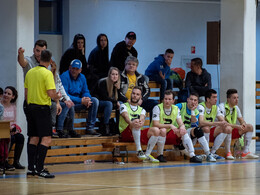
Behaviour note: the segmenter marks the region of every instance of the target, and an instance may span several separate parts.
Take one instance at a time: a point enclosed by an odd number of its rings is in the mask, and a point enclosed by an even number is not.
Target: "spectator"
[[[174,88],[173,87],[173,84],[171,79],[169,78],[171,73],[171,69],[170,68],[174,55],[174,51],[171,49],[167,49],[165,52],[165,54],[161,54],[157,57],[154,60],[147,68],[145,72],[145,75],[148,76],[150,81],[154,81],[160,84],[161,84],[160,93],[160,100],[162,101],[164,97],[164,94],[165,90]]]
[[[70,64],[72,60],[77,59],[81,61],[82,65],[82,74],[83,72],[84,76],[87,71],[87,63],[85,55],[85,47],[86,47],[85,43],[85,39],[84,35],[80,34],[76,34],[74,37],[73,43],[71,44],[70,48],[68,48],[62,56],[60,61],[60,65],[59,70],[60,74],[61,74],[69,69]]]
[[[35,67],[39,65],[41,53],[42,51],[47,49],[47,42],[44,40],[37,40],[34,45],[33,51],[33,55],[29,57],[29,56],[24,57],[24,53],[25,51],[21,46],[18,50],[18,62],[23,69],[24,75],[24,79],[26,75],[26,74],[30,69]]]
[[[202,60],[199,58],[195,58],[191,60],[191,71],[187,73],[187,74],[185,82],[185,87],[191,92],[195,91],[196,92],[198,93],[200,98],[199,101],[200,102],[205,101],[205,92],[210,89],[211,89],[211,77],[210,73],[208,73],[206,69],[202,68]]]
[[[124,70],[125,66],[125,61],[128,56],[133,56],[137,58],[138,53],[137,52],[135,48],[132,46],[135,44],[136,40],[136,35],[135,33],[131,31],[126,34],[125,40],[118,43],[116,45],[113,49],[111,56],[110,63],[110,65],[118,68],[121,72]]]
[[[103,122],[105,126],[105,132],[103,132],[103,135],[110,135],[111,129],[109,129],[109,121],[112,110],[112,109],[116,109],[116,114],[118,114],[118,112],[120,105],[118,101],[118,91],[120,87],[120,71],[115,67],[111,67],[109,70],[108,75],[107,77],[100,80],[99,79],[97,94],[99,101],[99,111],[104,113],[104,120]]]
[[[97,38],[97,45],[91,52],[88,58],[88,62],[91,70],[92,69],[93,70],[93,74],[95,74],[96,75],[98,80],[102,78],[107,77],[109,69],[109,61],[108,52],[109,54],[108,45],[108,40],[107,35],[103,34],[99,34]]]
[[[46,50],[41,52],[40,65],[29,70],[26,76],[24,85],[25,89],[25,95],[28,105],[27,119],[28,125],[28,132],[29,140],[27,149],[28,157],[28,167],[27,176],[34,176],[36,173],[39,177],[46,178],[54,178],[55,176],[49,173],[44,167],[44,162],[48,149],[49,145],[51,142],[52,129],[50,107],[51,103],[51,99],[60,99],[61,97],[60,93],[56,93],[56,90],[53,76],[51,72],[47,69],[51,61],[51,57],[52,55],[50,51]]]
[[[30,69],[35,67],[39,65],[41,53],[42,51],[47,49],[47,42],[44,40],[37,40],[34,45],[33,51],[33,55],[29,57],[29,56],[24,57],[24,53],[25,51],[21,46],[18,50],[18,62],[23,69],[24,75],[24,80],[27,73]],[[27,103],[25,100],[23,106],[24,112],[27,118]]]
[[[128,56],[125,62],[125,69],[121,74],[121,83],[119,93],[119,101],[122,101],[123,103],[127,102],[131,102],[130,101],[132,90],[135,86],[140,86],[142,91],[142,98],[139,100],[138,105],[139,105],[145,109],[146,111],[150,113],[150,116],[152,116],[152,110],[155,105],[157,105],[157,101],[156,100],[148,99],[150,94],[150,89],[147,82],[146,81],[145,77],[136,71],[139,63],[137,58],[133,56]]]
[[[69,69],[60,76],[62,83],[67,94],[71,99],[75,105],[75,111],[79,111],[81,110],[88,109],[88,114],[86,126],[86,134],[99,136],[101,135],[94,130],[99,103],[98,99],[94,97],[92,97],[88,89],[88,87],[87,82],[85,77],[82,73],[81,75],[82,68],[82,64],[80,60],[76,59],[71,62]]]
[[[54,79],[56,88],[56,92],[61,92],[62,97],[61,98],[60,100],[57,100],[57,105],[60,105],[61,107],[61,112],[58,111],[60,110],[57,106],[57,113],[55,109],[54,110],[52,113],[52,118],[53,124],[57,127],[57,131],[58,137],[63,138],[69,137],[64,133],[63,129],[65,120],[67,115],[69,115],[68,119],[70,120],[69,125],[68,127],[67,125],[67,129],[69,133],[70,137],[77,138],[81,137],[80,135],[75,132],[73,127],[74,123],[74,115],[75,113],[74,108],[74,104],[66,93],[59,76],[57,72],[56,71],[56,64],[57,63],[53,62],[51,64],[51,70],[54,76]],[[57,124],[56,121],[56,115],[57,117]],[[52,135],[57,135],[53,132],[54,134]],[[54,101],[51,102],[54,103]]]
[[[9,149],[10,151],[12,147],[14,143],[15,144],[14,155],[14,161],[12,166],[16,168],[17,169],[24,169],[25,167],[20,164],[19,160],[23,149],[24,143],[24,137],[21,133],[21,129],[16,123],[16,106],[15,104],[18,97],[18,95],[17,90],[13,87],[8,85],[5,89],[3,97],[1,101],[1,102],[4,107],[4,112],[3,117],[4,115],[4,120],[9,121],[13,121],[10,123],[11,137],[11,143]],[[9,168],[10,170],[11,166],[7,163],[6,162],[7,168]],[[6,159],[8,155],[8,150],[6,150],[7,152],[5,158]]]

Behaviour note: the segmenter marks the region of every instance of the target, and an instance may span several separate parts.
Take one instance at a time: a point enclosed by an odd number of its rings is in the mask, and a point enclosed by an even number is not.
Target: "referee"
[[[50,111],[51,99],[60,99],[60,92],[56,93],[56,89],[52,72],[47,69],[47,68],[51,62],[52,55],[50,51],[45,50],[41,52],[40,62],[39,65],[29,70],[27,74],[26,74],[24,86],[25,88],[25,97],[27,101],[28,105],[28,114],[27,118],[28,128],[28,132],[29,140],[27,148],[28,158],[28,169],[27,176],[32,176],[37,175],[42,178],[54,178],[55,176],[49,173],[44,167],[44,162],[51,139],[52,131],[51,115]]]

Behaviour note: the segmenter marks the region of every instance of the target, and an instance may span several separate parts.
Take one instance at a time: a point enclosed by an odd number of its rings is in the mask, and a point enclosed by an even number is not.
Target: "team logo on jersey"
[[[165,123],[164,121],[164,124],[172,124],[172,119],[164,119]]]
[[[153,114],[153,118],[156,118],[158,116],[155,114]]]
[[[122,107],[120,109],[122,112],[124,108]]]
[[[199,112],[202,113],[204,111],[201,109],[199,109]]]

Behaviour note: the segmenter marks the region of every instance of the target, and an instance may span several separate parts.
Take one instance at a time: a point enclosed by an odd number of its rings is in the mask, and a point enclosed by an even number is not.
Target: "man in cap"
[[[137,57],[138,54],[136,50],[133,46],[135,44],[136,40],[136,34],[133,32],[131,31],[127,33],[124,40],[116,44],[116,45],[113,49],[111,56],[110,63],[110,65],[118,68],[121,72],[124,70],[125,66],[125,61],[128,56],[132,56]]]
[[[86,126],[86,134],[91,135],[99,136],[101,135],[94,130],[94,129],[96,121],[96,117],[98,109],[99,102],[97,98],[91,96],[90,91],[89,93],[87,82],[85,76],[81,73],[82,69],[82,64],[80,60],[76,59],[74,59],[71,63],[69,67],[69,70],[65,71],[60,77],[65,90],[68,95],[75,105],[75,111],[78,111],[87,109],[88,111],[87,121]]]

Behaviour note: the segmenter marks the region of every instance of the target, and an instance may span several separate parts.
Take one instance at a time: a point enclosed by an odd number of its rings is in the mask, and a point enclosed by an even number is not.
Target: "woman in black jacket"
[[[118,101],[118,90],[120,87],[120,73],[119,69],[115,67],[111,67],[108,73],[108,77],[99,80],[98,85],[97,91],[97,95],[99,100],[99,112],[103,112],[104,114],[104,120],[103,122],[105,126],[105,130],[102,135],[110,135],[109,122],[110,116],[113,109],[119,110],[120,105]]]

